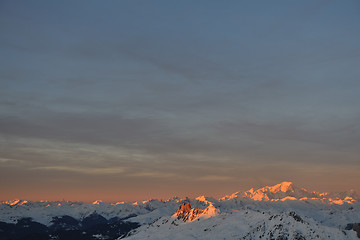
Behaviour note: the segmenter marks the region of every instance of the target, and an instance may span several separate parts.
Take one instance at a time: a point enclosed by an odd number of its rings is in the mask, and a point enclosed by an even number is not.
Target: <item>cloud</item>
[[[22,160],[14,159],[0,157],[0,163],[15,163],[24,162]]]
[[[233,177],[229,176],[213,175],[207,175],[197,178],[197,180],[204,181],[229,181],[234,179]]]
[[[80,173],[84,174],[95,175],[102,175],[115,174],[124,173],[125,169],[123,168],[116,167],[115,169],[114,167],[108,168],[95,168],[79,167],[59,166],[43,166],[41,167],[37,167],[29,169],[32,170],[51,171],[64,171]]]
[[[224,122],[217,125],[218,133],[220,135],[236,136],[241,134],[245,135],[250,139],[261,142],[265,144],[277,144],[284,147],[289,144],[297,145],[306,144],[312,144],[322,149],[336,149],[340,150],[349,149],[353,150],[359,147],[360,136],[359,133],[359,128],[357,124],[359,117],[352,118],[338,122],[335,120],[321,124],[316,123],[309,124],[313,119],[305,119],[305,117],[298,117],[296,118],[284,118],[281,120],[272,122],[259,120],[255,122],[246,121],[232,122]]]
[[[79,142],[92,144],[129,145],[141,142],[159,129],[159,125],[153,119],[137,118],[127,118],[115,115],[107,115],[67,113],[59,113],[49,112],[48,115],[39,116],[15,117],[4,117],[0,118],[0,131],[3,135],[34,138],[58,140],[73,142]]]
[[[178,178],[182,176],[177,174],[166,172],[166,170],[164,171],[152,172],[146,171],[148,172],[138,172],[127,174],[126,175],[126,176],[131,177],[150,178]]]

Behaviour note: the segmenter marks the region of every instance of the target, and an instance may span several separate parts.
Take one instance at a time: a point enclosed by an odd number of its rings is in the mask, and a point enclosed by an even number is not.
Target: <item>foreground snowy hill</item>
[[[244,208],[239,210],[231,212],[224,212],[216,216],[212,216],[211,218],[200,216],[193,221],[185,221],[181,218],[175,216],[169,217],[163,217],[149,225],[141,227],[132,232],[128,239],[223,239],[302,239],[357,239],[355,231],[347,231],[339,226],[334,226],[323,224],[318,220],[314,218],[299,215],[292,211],[281,212],[273,209],[269,211],[261,211]]]
[[[253,189],[243,192],[238,192],[220,199],[209,198],[202,196],[195,199],[184,199],[174,198],[166,201],[154,200],[131,203],[119,203],[111,204],[97,201],[92,204],[62,201],[58,202],[34,202],[19,200],[4,202],[0,204],[0,239],[9,239],[17,235],[7,233],[12,229],[31,224],[39,229],[38,233],[53,239],[72,239],[61,234],[77,230],[76,234],[84,234],[81,239],[113,239],[117,238],[136,239],[358,239],[356,229],[359,235],[360,209],[359,196],[353,191],[338,193],[319,193],[294,186],[292,182],[284,182],[273,186],[268,186],[258,189]]]

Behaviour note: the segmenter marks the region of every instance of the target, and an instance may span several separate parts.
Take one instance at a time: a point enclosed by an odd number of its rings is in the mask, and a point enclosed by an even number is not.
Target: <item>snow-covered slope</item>
[[[145,225],[133,231],[131,235],[125,239],[169,239],[173,240],[180,239],[268,239],[334,239],[338,240],[343,239],[357,239],[355,231],[347,231],[337,227],[332,227],[321,224],[321,222],[313,218],[299,215],[295,212],[291,211],[282,212],[275,209],[266,212],[249,209],[244,208],[230,212],[225,212],[206,219],[199,218],[194,221],[184,221],[184,219],[175,216],[167,217],[163,217],[149,225]]]
[[[127,239],[249,239],[358,239],[355,231],[346,229],[349,223],[360,223],[360,205],[356,193],[350,191],[351,195],[340,193],[319,193],[294,186],[292,182],[284,182],[273,186],[267,186],[256,190],[252,189],[244,192],[238,192],[217,200],[202,196],[195,199],[189,199],[181,203],[177,211],[171,215],[164,215],[148,225],[144,225],[130,233]],[[209,208],[212,214],[206,214]]]
[[[0,221],[11,223],[16,221],[21,218],[30,217],[35,221],[47,225],[49,225],[53,217],[67,215],[75,218],[76,219],[82,219],[95,212],[98,214],[103,216],[108,219],[115,217],[122,219],[138,216],[144,216],[160,209],[170,209],[166,212],[171,214],[177,209],[179,200],[175,199],[167,201],[154,200],[132,203],[118,203],[110,204],[99,201],[89,204],[78,202],[61,201],[53,202],[45,201],[39,202],[35,202],[20,200],[8,201],[0,204]],[[163,212],[159,212],[159,214],[148,220],[151,221],[156,218],[158,218],[158,215],[164,214]]]
[[[70,216],[76,219],[81,220],[94,213],[98,214],[108,219],[115,218],[140,223],[141,227],[131,232],[127,239],[279,239],[358,239],[355,231],[351,230],[353,224],[360,222],[360,204],[359,197],[356,192],[350,191],[339,193],[320,193],[300,188],[289,182],[284,182],[279,184],[232,194],[219,199],[201,196],[194,199],[184,198],[186,199],[174,198],[166,201],[154,200],[131,203],[120,202],[112,204],[96,201],[91,204],[64,201],[54,202],[34,202],[22,200],[9,201],[0,203],[0,221],[16,223],[20,218],[29,217],[38,222],[49,226],[54,217],[63,216]]]

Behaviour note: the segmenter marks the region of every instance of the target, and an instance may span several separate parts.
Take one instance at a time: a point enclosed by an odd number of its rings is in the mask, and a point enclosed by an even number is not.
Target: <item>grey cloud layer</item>
[[[302,3],[243,3],[236,1],[226,3],[174,2],[166,1],[150,4],[145,1],[135,5],[131,0],[113,3],[77,2],[68,7],[67,3],[1,1],[0,8],[0,84],[0,176],[8,179],[17,174],[40,179],[52,172],[61,182],[61,176],[82,177],[90,181],[92,175],[99,178],[110,175],[120,181],[161,177],[168,180],[186,178],[198,181],[239,181],[257,177],[263,173],[268,178],[277,178],[280,171],[317,178],[316,172],[307,170],[314,164],[314,169],[327,177],[340,166],[343,175],[359,166],[360,132],[359,56],[360,29],[357,2],[346,4],[335,2],[320,4],[309,1]]]

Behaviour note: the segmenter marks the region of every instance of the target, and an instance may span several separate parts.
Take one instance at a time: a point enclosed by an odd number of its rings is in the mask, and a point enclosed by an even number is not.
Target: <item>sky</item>
[[[291,180],[295,185],[318,191],[342,191],[352,189],[360,192],[360,4],[358,0],[341,1],[203,1],[139,1],[19,1],[1,0],[0,8],[0,200],[22,199],[33,200],[109,201],[132,201],[158,198],[210,196],[218,197],[237,192]]]

